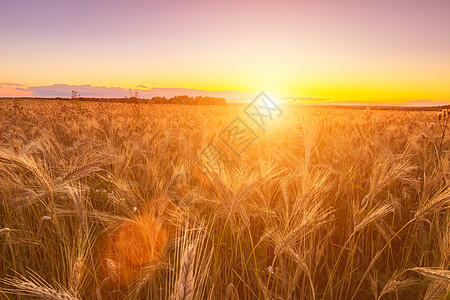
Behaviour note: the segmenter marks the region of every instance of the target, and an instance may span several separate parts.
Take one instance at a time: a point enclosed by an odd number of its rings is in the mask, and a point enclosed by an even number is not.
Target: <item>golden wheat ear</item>
[[[422,219],[426,216],[435,212],[436,212],[444,207],[448,206],[450,203],[450,196],[446,196],[442,197],[443,196],[439,196],[429,202],[425,205],[417,210],[417,211],[414,218],[418,220]]]
[[[395,272],[388,281],[385,285],[377,299],[381,299],[385,294],[396,292],[402,289],[417,283],[418,281],[414,279],[396,280],[398,274],[399,273]]]
[[[192,244],[187,247],[183,255],[180,277],[177,283],[177,293],[175,299],[180,300],[189,300],[193,299],[194,293],[194,278],[193,274],[195,254],[195,248]]]
[[[418,267],[411,269],[411,270],[431,279],[438,280],[447,281],[445,282],[450,282],[450,270],[439,269],[437,268]]]
[[[37,275],[33,275],[31,280],[21,275],[16,276],[18,277],[9,276],[3,279],[0,279],[0,283],[10,286],[10,288],[3,288],[4,292],[14,295],[23,296],[27,298],[37,299],[58,300],[79,300],[79,298],[73,295],[66,290],[61,288],[57,290],[52,287],[41,278],[37,277]]]

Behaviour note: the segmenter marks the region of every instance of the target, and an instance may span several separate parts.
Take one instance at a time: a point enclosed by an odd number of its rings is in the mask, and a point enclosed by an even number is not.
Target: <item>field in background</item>
[[[217,175],[207,176],[195,165],[196,158],[245,107],[241,106],[199,106],[110,103],[87,103],[62,101],[2,100],[0,106],[0,296],[14,298],[19,294],[47,299],[235,299],[442,299],[449,296],[450,240],[449,215],[450,143],[443,130],[449,115],[432,112],[413,112],[304,108],[292,105],[284,107],[279,122],[264,132],[258,132],[259,138]]]

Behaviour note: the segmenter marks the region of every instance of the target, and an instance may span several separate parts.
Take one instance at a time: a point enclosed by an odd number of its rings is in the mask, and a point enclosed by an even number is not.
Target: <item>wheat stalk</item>
[[[229,283],[226,288],[226,299],[231,300],[233,300],[238,299],[238,298],[235,286],[234,287],[233,283]]]
[[[97,163],[90,163],[85,165],[77,167],[76,167],[68,172],[64,175],[62,176],[61,183],[63,183],[87,176],[92,173],[97,172],[103,170],[97,166]]]
[[[386,284],[377,299],[381,299],[383,295],[390,293],[395,292],[401,289],[416,283],[417,281],[412,279],[400,280],[394,280],[395,276],[392,276]]]
[[[79,255],[76,260],[72,270],[70,274],[69,281],[69,291],[74,295],[78,295],[79,289],[81,285],[83,276],[83,270],[84,266],[83,257]]]
[[[447,284],[444,283],[446,282],[438,281],[434,281],[427,289],[424,298],[424,300],[434,300],[438,298],[444,291],[447,286],[450,286]]]
[[[393,208],[391,204],[387,204],[382,206],[381,206],[372,210],[359,224],[355,226],[354,231],[355,232],[357,232],[361,230],[377,220],[381,219],[389,213],[392,212]]]
[[[450,203],[450,196],[439,198],[435,199],[428,203],[417,211],[414,218],[417,219],[421,219],[425,217],[427,215],[435,212],[442,208],[445,204]]]
[[[78,300],[78,298],[65,291],[59,291],[52,288],[43,284],[39,285],[21,276],[21,278],[11,277],[4,279],[0,279],[0,283],[1,282],[14,288],[10,288],[2,289],[7,293],[40,299],[51,300]]]
[[[15,155],[7,152],[10,152],[4,149],[0,149],[0,162],[8,164],[14,164],[26,169],[29,167],[29,166],[24,163],[23,161],[16,157],[15,156]]]
[[[299,238],[299,237],[303,236],[301,233],[309,228],[310,228],[311,223],[306,223],[298,226],[279,241],[275,247],[274,251],[274,255],[277,257],[280,255],[295,243]]]
[[[178,288],[177,292],[177,300],[189,300],[193,299],[194,291],[194,279],[193,274],[195,253],[195,249],[194,245],[189,245],[185,251],[184,256],[182,262],[180,277],[177,284]]]
[[[10,235],[11,229],[9,228],[3,228],[1,229],[0,230],[0,236],[4,236],[5,238],[6,243],[11,245],[11,233]]]
[[[5,235],[11,231],[11,229],[9,228],[3,228],[1,229],[0,230],[0,236]]]
[[[450,282],[450,270],[439,269],[437,268],[417,267],[410,270],[417,272],[426,277],[431,278],[429,279],[440,280]]]
[[[47,222],[52,222],[51,217],[49,216],[43,216],[40,220],[38,229],[38,233],[41,234],[44,229],[45,224],[49,223]]]

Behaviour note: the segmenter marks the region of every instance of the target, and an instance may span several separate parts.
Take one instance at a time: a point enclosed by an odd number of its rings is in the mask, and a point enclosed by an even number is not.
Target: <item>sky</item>
[[[128,88],[137,89],[145,96],[182,94],[224,96],[236,100],[247,100],[262,91],[283,99],[296,99],[301,102],[336,102],[392,104],[450,103],[450,0],[310,1],[277,1],[251,0],[209,1],[77,0],[0,0],[0,96],[70,97],[72,90],[77,90],[83,96],[111,97],[128,96]]]

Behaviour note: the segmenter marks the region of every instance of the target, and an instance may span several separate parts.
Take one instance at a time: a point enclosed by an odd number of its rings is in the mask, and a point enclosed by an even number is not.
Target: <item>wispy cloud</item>
[[[13,86],[20,86],[23,84],[13,83],[1,83],[0,81],[0,85]]]
[[[16,97],[25,97],[32,96],[32,92],[27,89],[27,87],[22,84],[16,83],[0,83],[0,97],[11,97],[9,96]]]

